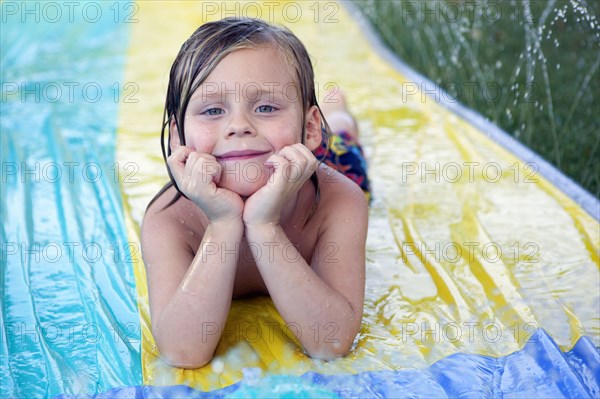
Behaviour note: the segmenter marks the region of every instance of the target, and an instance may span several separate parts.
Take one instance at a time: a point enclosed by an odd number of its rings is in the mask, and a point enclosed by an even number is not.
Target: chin
[[[223,168],[218,186],[225,189],[232,191],[243,197],[249,197],[263,187],[269,180],[271,173],[263,167],[259,168],[246,166],[249,164],[243,164],[240,168],[240,164],[231,164]]]
[[[243,197],[249,197],[252,195],[262,187],[264,186],[264,184],[260,185],[261,184],[254,184],[234,182],[224,182],[223,184],[219,184],[218,186],[234,192]]]

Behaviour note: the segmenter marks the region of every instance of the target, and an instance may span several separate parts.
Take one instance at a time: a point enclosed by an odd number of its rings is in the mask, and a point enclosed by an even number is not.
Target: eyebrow
[[[242,86],[237,83],[235,85],[236,87],[230,90],[218,86],[214,83],[207,87],[204,84],[200,86],[201,91],[192,96],[191,100],[207,101],[216,98],[221,99],[227,96],[235,95],[236,100],[243,98],[250,100],[258,100],[264,98],[266,96],[271,100],[285,96],[281,89],[277,90],[281,84],[278,82],[267,82],[268,87],[266,88],[257,84],[246,84]],[[206,89],[213,89],[209,91]],[[282,86],[286,87],[287,85]]]

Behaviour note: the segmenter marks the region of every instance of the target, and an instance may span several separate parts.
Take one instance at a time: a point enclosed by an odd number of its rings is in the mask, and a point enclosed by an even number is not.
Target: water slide
[[[0,368],[1,397],[15,398],[95,396],[105,398],[158,397],[499,397],[599,397],[600,385],[599,201],[533,153],[471,110],[465,108],[386,51],[352,4],[336,2],[82,2],[1,2],[1,43],[2,116],[0,120],[2,168],[1,201],[2,236]],[[195,371],[170,368],[158,355],[150,330],[145,274],[139,247],[139,227],[146,205],[167,179],[158,142],[169,67],[183,41],[203,22],[233,15],[257,16],[287,26],[302,39],[313,59],[321,98],[328,87],[343,87],[359,123],[373,188],[367,247],[367,283],[363,325],[350,355],[330,362],[308,358],[293,339],[292,326],[285,324],[267,297],[235,301],[212,363]]]

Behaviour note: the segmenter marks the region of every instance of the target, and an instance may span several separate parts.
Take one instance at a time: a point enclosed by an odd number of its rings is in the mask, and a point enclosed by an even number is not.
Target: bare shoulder
[[[152,202],[148,207],[145,212],[141,227],[141,233],[142,245],[145,241],[152,240],[160,228],[170,224],[174,218],[173,208],[168,206],[169,202],[174,198],[173,188],[171,187],[165,191]]]
[[[354,182],[339,172],[326,165],[320,165],[318,172],[319,176],[320,198],[320,202],[319,207],[328,214],[337,214],[346,216],[350,214],[357,218],[366,218],[368,211],[368,203],[365,195],[361,188]]]
[[[141,233],[142,255],[149,255],[156,251],[161,251],[169,247],[171,242],[180,243],[176,247],[181,248],[183,243],[186,249],[192,250],[195,241],[202,237],[203,232],[202,213],[194,204],[182,197],[174,203],[170,204],[176,193],[175,188],[171,187],[164,192],[148,207],[144,216],[141,228]]]
[[[320,198],[315,217],[319,222],[318,235],[321,239],[332,239],[332,234],[340,238],[348,234],[361,240],[366,234],[368,223],[368,202],[364,193],[358,185],[347,177],[326,165],[321,165],[318,170]]]

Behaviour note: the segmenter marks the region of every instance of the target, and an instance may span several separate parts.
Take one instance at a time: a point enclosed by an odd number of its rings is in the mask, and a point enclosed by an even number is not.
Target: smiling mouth
[[[249,159],[261,156],[269,153],[269,151],[245,150],[240,151],[234,151],[228,152],[220,155],[214,156],[220,161],[236,161]]]

